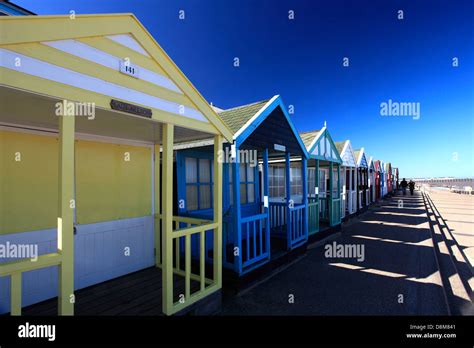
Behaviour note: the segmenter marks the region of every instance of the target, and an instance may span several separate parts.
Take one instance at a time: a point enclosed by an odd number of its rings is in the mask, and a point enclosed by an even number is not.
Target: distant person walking
[[[415,187],[415,182],[411,180],[410,181],[408,184],[410,191],[411,195],[413,195]]]
[[[406,195],[406,190],[408,186],[408,184],[405,178],[402,178],[404,179],[400,182],[402,183],[400,184],[402,189],[403,195]]]

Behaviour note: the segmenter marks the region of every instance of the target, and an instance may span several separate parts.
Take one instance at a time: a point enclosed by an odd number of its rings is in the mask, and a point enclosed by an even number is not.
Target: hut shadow
[[[307,257],[255,288],[225,305],[224,314],[266,315],[447,315],[448,311],[438,267],[435,260],[429,226],[425,215],[423,221],[413,218],[414,227],[407,227],[405,221],[403,227],[359,222],[351,226],[351,232],[307,252]],[[327,257],[327,246],[335,243],[341,245],[364,245],[364,258],[350,257]],[[469,302],[459,298],[463,306],[468,306]],[[289,298],[293,298],[293,302],[289,302]]]

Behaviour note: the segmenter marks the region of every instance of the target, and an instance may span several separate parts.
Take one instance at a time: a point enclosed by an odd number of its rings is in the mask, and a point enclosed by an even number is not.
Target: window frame
[[[214,189],[213,187],[214,183],[213,181],[214,167],[212,155],[203,153],[195,152],[187,152],[185,153],[181,153],[179,161],[182,161],[181,164],[184,170],[180,179],[178,179],[181,185],[183,185],[183,190],[180,197],[177,198],[179,199],[184,197],[185,202],[184,207],[186,208],[178,210],[189,212],[204,211],[208,211],[214,209],[213,194]],[[186,160],[190,158],[196,160],[196,182],[188,183],[186,180],[186,173],[188,169],[186,164]],[[189,209],[188,204],[189,196],[188,198],[187,187],[192,186],[197,188],[197,194],[196,198],[197,208],[195,209]],[[209,181],[201,182],[200,172],[202,160],[209,160]],[[210,206],[208,207],[202,208],[201,199],[201,193],[202,187],[209,187],[210,195]]]
[[[258,182],[259,174],[258,165],[254,167],[250,167],[250,164],[246,163],[239,163],[238,165],[239,171],[241,164],[245,166],[244,174],[245,178],[242,177],[242,175],[239,175],[240,182],[239,185],[239,191],[240,189],[240,185],[245,185],[245,202],[242,202],[242,196],[244,195],[240,194],[240,205],[246,205],[257,204],[259,200],[259,187]],[[232,188],[233,190],[232,172],[234,163],[228,163],[228,168],[229,206],[232,206],[233,202],[233,195]],[[249,185],[254,185],[253,202],[249,202],[248,198],[249,196]],[[248,181],[248,172],[249,168],[254,171],[254,176],[253,181]]]

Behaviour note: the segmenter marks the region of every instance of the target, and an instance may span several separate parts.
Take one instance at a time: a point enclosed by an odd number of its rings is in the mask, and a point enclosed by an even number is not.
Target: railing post
[[[290,205],[291,198],[290,177],[291,173],[290,164],[290,153],[286,151],[285,158],[285,167],[286,173],[285,177],[286,185],[285,184],[286,192],[286,199],[287,197],[286,206],[286,213],[287,245],[287,249],[290,250],[291,248],[291,241],[292,243],[291,236],[291,228]]]
[[[20,316],[22,309],[22,274],[23,273],[20,272],[11,274],[10,280],[11,282],[10,287],[11,291],[11,305],[10,314],[13,316]]]
[[[303,198],[304,209],[303,214],[303,232],[306,239],[308,236],[308,202],[307,181],[307,159],[303,157],[302,162],[302,176]]]
[[[340,206],[342,204],[340,194],[340,187],[341,183],[340,176],[340,165],[338,162],[337,167],[338,177],[337,192],[339,196],[339,202]],[[339,223],[341,219],[341,216],[339,216],[337,223]],[[339,210],[339,215],[340,213],[340,208]]]
[[[154,175],[154,193],[153,191],[154,199],[154,226],[155,248],[155,266],[161,266],[161,237],[160,204],[160,180],[161,182],[160,173],[160,144],[155,144],[154,147],[153,157]]]
[[[163,161],[162,206],[162,250],[162,292],[163,312],[168,315],[173,314],[173,240],[172,236],[173,230],[173,153],[174,131],[174,125],[170,124],[163,124],[163,134],[162,138],[163,150]]]
[[[327,189],[327,199],[329,204],[328,205],[328,217],[330,226],[333,226],[333,215],[332,217],[333,211],[333,162],[329,162],[329,186]]]
[[[214,193],[213,202],[214,202],[213,211],[214,216],[213,220],[217,223],[217,227],[214,231],[214,255],[213,259],[214,265],[214,281],[218,287],[222,287],[222,248],[223,250],[222,241],[222,214],[223,208],[222,204],[223,189],[222,187],[223,165],[219,160],[220,156],[219,155],[222,150],[223,142],[221,134],[214,137],[214,176],[213,195]],[[236,185],[234,181],[234,186],[238,186],[240,189],[240,185]]]
[[[238,152],[239,151],[238,144],[234,144],[235,148],[235,154],[236,156],[233,163],[231,164],[233,169],[232,172],[232,178],[233,186],[232,184],[233,194],[233,214],[234,236],[234,247],[237,241],[238,254],[236,256],[234,250],[231,252],[234,253],[234,269],[239,275],[242,271],[242,245],[241,222],[240,199],[240,168]]]
[[[359,185],[360,180],[359,175],[360,177],[360,171],[358,167],[357,166],[355,170],[356,184],[356,210],[358,210],[360,205],[359,198],[360,198],[359,195],[360,190]]]
[[[59,268],[58,315],[74,315],[74,310],[74,238],[73,227],[74,210],[75,205],[74,200],[74,144],[75,122],[74,116],[59,116],[59,170],[58,205],[57,236],[58,250],[61,255],[61,262]]]
[[[263,186],[264,192],[264,203],[266,199],[267,207],[264,206],[264,212],[268,215],[265,221],[266,239],[265,238],[266,244],[266,251],[270,257],[271,250],[270,241],[270,206],[269,187],[268,180],[269,176],[268,159],[268,148],[266,148],[263,153],[263,176],[264,188]]]
[[[317,220],[316,226],[316,231],[319,231],[320,215],[320,203],[319,198],[320,194],[319,185],[320,187],[319,178],[319,159],[316,159],[315,164],[315,186],[314,190],[317,186],[317,192],[315,191],[315,197],[317,204],[316,216]]]

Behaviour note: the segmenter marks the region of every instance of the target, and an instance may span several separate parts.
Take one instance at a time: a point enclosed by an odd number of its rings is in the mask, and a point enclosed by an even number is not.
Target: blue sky
[[[350,139],[354,148],[364,147],[369,155],[392,163],[400,168],[400,175],[408,177],[453,176],[459,177],[474,176],[474,66],[474,1],[398,0],[370,1],[258,0],[165,0],[120,1],[112,0],[50,1],[16,0],[17,4],[39,14],[63,14],[73,10],[78,14],[133,12],[208,101],[219,107],[227,108],[268,98],[279,93],[287,105],[294,105],[293,120],[299,131],[319,129],[325,120],[335,141]],[[416,121],[411,117],[384,117],[380,115],[380,104],[389,100],[420,103],[420,118]],[[397,10],[404,10],[404,20],[397,19]],[[459,58],[459,67],[452,67],[453,57]],[[185,20],[179,20],[179,10],[185,10]],[[343,67],[343,57],[349,57],[349,67]],[[234,67],[234,57],[239,57],[240,67]],[[294,10],[295,18],[290,20],[287,13]]]

